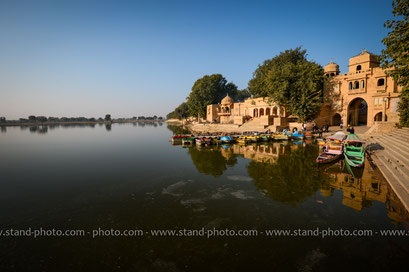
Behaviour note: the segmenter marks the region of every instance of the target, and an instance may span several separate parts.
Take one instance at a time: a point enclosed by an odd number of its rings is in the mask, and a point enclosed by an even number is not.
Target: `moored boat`
[[[293,139],[302,140],[304,140],[305,135],[300,133],[299,134],[297,130],[296,132],[292,133],[291,135]]]
[[[346,163],[350,166],[355,167],[361,167],[364,165],[365,155],[364,150],[364,146],[365,142],[359,138],[359,136],[355,134],[348,134],[345,140],[344,139],[344,144],[343,151]]]
[[[185,138],[182,138],[182,145],[191,145],[195,143],[195,137],[189,137]]]
[[[333,135],[325,139],[325,147],[323,152],[317,157],[316,162],[319,163],[330,163],[335,161],[339,159],[343,156],[343,141],[345,138],[345,134],[342,132],[338,132]]]
[[[182,140],[186,138],[193,137],[190,135],[173,135],[171,141],[173,142],[171,143],[175,145],[179,144],[182,144]]]
[[[220,137],[220,139],[221,143],[231,143],[233,142],[233,138],[230,136],[224,136]]]
[[[267,142],[271,140],[271,135],[269,134],[262,134],[264,135],[260,135],[261,141]]]
[[[321,164],[334,162],[341,158],[342,154],[338,155],[329,153],[327,153],[324,151],[317,157],[316,162]]]
[[[241,136],[237,138],[236,141],[241,144],[247,144],[252,142],[253,141],[246,136]]]
[[[292,136],[291,134],[288,134],[286,129],[284,129],[283,132],[282,132],[278,134],[274,135],[274,139],[277,140],[281,140],[286,141],[291,140]]]
[[[252,136],[247,136],[247,138],[253,142],[259,142],[261,139],[262,138],[258,135],[250,135]]]

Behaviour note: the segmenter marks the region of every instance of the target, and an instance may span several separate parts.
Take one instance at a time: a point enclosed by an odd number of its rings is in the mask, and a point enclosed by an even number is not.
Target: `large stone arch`
[[[366,101],[362,98],[361,97],[357,97],[350,102],[348,106],[347,113],[347,124],[350,125],[354,126],[361,125],[367,125],[368,121],[368,105]]]

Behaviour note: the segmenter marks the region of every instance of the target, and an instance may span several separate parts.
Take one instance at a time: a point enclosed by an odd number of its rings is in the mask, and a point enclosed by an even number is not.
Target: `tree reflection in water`
[[[327,175],[322,174],[317,167],[315,160],[318,153],[318,146],[308,144],[304,146],[300,145],[295,146],[291,145],[286,145],[282,152],[273,163],[269,162],[265,162],[251,161],[247,167],[249,176],[253,178],[256,187],[274,200],[287,204],[294,205],[301,202],[306,198],[314,194],[328,179]]]
[[[237,162],[237,155],[231,153],[227,156],[223,156],[222,151],[223,149],[216,147],[207,147],[209,148],[204,147],[200,148],[196,147],[190,147],[188,150],[189,155],[190,155],[194,165],[199,172],[207,175],[211,175],[215,177],[221,176],[228,166],[230,167],[234,166]]]
[[[167,126],[168,129],[173,132],[174,135],[180,134],[178,135],[185,134],[190,134],[192,133],[181,125],[176,125],[168,123]]]

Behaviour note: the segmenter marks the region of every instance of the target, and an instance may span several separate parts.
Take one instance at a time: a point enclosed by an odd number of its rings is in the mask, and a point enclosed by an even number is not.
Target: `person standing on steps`
[[[343,124],[344,124],[342,119],[341,118],[340,125],[340,129],[343,129]]]

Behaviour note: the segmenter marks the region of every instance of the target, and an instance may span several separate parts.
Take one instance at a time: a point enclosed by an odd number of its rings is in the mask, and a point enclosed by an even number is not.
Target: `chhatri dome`
[[[235,102],[233,98],[231,98],[227,93],[226,97],[225,97],[221,100],[221,104],[231,104]]]
[[[324,67],[324,73],[334,75],[338,75],[340,73],[339,66],[338,64],[334,63],[333,62],[331,58],[331,62]]]

